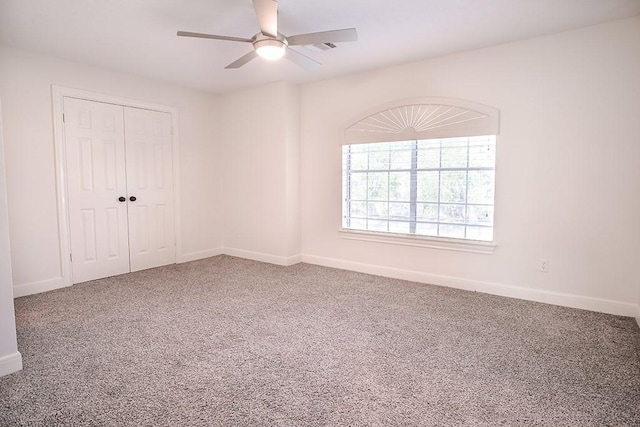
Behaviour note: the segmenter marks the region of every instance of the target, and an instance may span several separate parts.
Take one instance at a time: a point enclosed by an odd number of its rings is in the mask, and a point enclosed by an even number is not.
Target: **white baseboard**
[[[228,255],[273,264],[284,266],[290,266],[298,263],[302,261],[302,256],[298,254],[298,255],[287,257],[280,256],[257,252],[225,247],[222,249],[222,253]]]
[[[36,282],[14,285],[13,290],[14,298],[45,292],[66,287],[72,285],[67,285],[62,277],[51,279]],[[182,263],[207,258],[222,254],[222,248],[215,248],[215,249],[193,252],[177,256],[176,263]]]
[[[448,276],[440,275],[355,262],[331,258],[308,255],[302,255],[302,262],[347,270],[417,282],[449,287],[466,290],[545,303],[562,306],[612,314],[624,316],[640,318],[640,308],[635,304],[583,296],[534,289],[496,283],[478,281]]]
[[[14,298],[40,293],[57,289],[69,286],[65,282],[62,277],[57,277],[59,278],[45,280],[43,281],[14,285],[13,290]]]
[[[22,370],[23,367],[22,362],[22,357],[20,352],[17,351],[8,355],[0,357],[0,377]]]
[[[224,253],[222,246],[217,248],[192,252],[180,255],[176,261],[179,263],[183,263],[212,257],[220,255]]]
[[[640,305],[598,298],[535,289],[497,283],[486,282],[382,266],[311,255],[296,255],[287,257],[226,247],[188,253],[180,256],[177,262],[182,263],[211,257],[223,254],[284,266],[289,266],[302,262],[382,276],[460,289],[557,305],[606,313],[625,316],[634,317],[640,327]],[[13,285],[14,298],[20,297],[66,287],[63,277],[32,283]]]

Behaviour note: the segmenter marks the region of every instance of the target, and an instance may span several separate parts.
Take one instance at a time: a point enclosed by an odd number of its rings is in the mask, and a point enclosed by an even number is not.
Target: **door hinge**
[[[62,117],[63,121],[62,119],[63,123],[67,122],[65,120],[65,115],[63,112]]]
[[[72,254],[71,253],[69,254],[70,260],[72,263]]]

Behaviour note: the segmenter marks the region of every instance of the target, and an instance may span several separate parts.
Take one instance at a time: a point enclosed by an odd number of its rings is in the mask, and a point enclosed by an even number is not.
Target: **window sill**
[[[473,240],[467,240],[451,238],[433,237],[391,233],[380,233],[376,232],[341,229],[340,236],[342,239],[363,241],[390,244],[438,249],[466,252],[484,254],[492,254],[496,246],[494,242],[489,242]]]

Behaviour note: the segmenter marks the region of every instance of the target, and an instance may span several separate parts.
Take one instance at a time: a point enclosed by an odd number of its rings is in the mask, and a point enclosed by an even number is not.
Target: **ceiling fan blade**
[[[320,32],[295,35],[287,38],[288,43],[290,46],[297,45],[307,45],[329,43],[333,43],[357,41],[357,32],[355,28],[350,28],[346,29],[342,29]]]
[[[178,31],[176,35],[183,37],[187,37],[202,38],[222,40],[230,41],[243,42],[247,42],[252,43],[251,39],[235,37],[216,35],[200,33],[182,31]]]
[[[241,57],[237,60],[226,66],[225,69],[235,69],[239,68],[247,63],[253,59],[258,56],[257,55],[256,53],[253,49],[252,51],[245,55]]]
[[[278,10],[277,7],[277,0],[252,0],[261,32],[265,35],[276,37],[278,36],[277,19]]]
[[[303,54],[292,49],[288,48],[285,53],[285,57],[303,68],[308,69],[314,69],[321,66],[321,64],[313,59]]]

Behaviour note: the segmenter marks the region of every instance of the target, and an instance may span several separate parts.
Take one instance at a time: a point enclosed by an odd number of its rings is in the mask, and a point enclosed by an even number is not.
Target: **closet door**
[[[125,273],[130,270],[129,257],[127,215],[125,164],[125,152],[123,107],[71,98],[64,98],[64,124],[67,171],[68,209],[69,216],[73,282],[77,283],[104,277]]]
[[[171,132],[171,116],[167,113],[124,107],[125,125],[127,193],[128,209],[130,270],[134,271],[175,263],[175,244],[173,194],[173,174]]]

